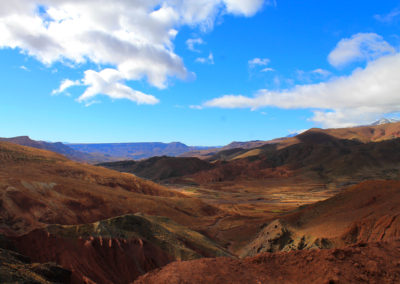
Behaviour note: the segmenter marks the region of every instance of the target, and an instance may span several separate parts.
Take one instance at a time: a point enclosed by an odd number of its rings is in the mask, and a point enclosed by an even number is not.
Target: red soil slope
[[[0,233],[7,235],[21,235],[33,229],[43,227],[44,224],[78,224],[94,222],[99,220],[130,213],[142,212],[152,215],[167,216],[184,225],[197,226],[205,220],[201,217],[212,220],[219,211],[214,207],[208,205],[198,200],[173,191],[149,181],[145,181],[130,174],[125,174],[103,168],[73,162],[60,155],[50,152],[4,142],[0,142]]]
[[[230,256],[228,252],[205,237],[164,217],[156,217],[139,214],[116,217],[89,224],[64,226],[58,225],[51,225],[43,229],[37,229],[27,234],[13,239],[16,247],[19,251],[37,262],[55,262],[72,271],[73,282],[79,283],[88,279],[97,283],[130,283],[139,276],[155,268],[161,267],[175,260],[187,260],[205,257]]]
[[[27,235],[19,238],[16,241],[17,248],[32,258],[37,262],[45,262],[50,260],[72,271],[71,283],[127,283],[131,282],[139,276],[152,269],[164,266],[174,260],[169,254],[145,240],[133,239],[118,239],[95,237],[90,237],[77,239],[73,238],[64,238],[52,235],[43,230],[35,230]]]
[[[204,259],[172,263],[161,269],[152,271],[141,277],[133,283],[142,284],[150,284],[205,283],[252,283],[256,284],[265,283],[362,283],[400,283],[400,241],[389,243],[374,243],[354,245],[343,249],[315,250],[296,251],[287,253],[283,252],[277,253],[266,253],[250,258],[239,260],[226,258]]]

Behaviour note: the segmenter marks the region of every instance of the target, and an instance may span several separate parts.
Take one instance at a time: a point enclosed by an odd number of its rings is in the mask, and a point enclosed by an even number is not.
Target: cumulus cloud
[[[104,0],[95,1],[89,0],[19,0],[17,1],[0,1],[0,48],[15,48],[49,66],[56,62],[61,62],[72,66],[89,62],[114,69],[113,73],[118,73],[119,80],[96,85],[97,80],[88,80],[87,76],[92,73],[85,73],[83,80],[88,87],[83,96],[88,94],[92,97],[98,94],[104,94],[114,98],[128,98],[141,103],[154,103],[152,96],[133,90],[123,83],[132,80],[146,80],[149,84],[158,88],[166,88],[169,76],[184,79],[191,74],[184,65],[182,58],[175,53],[173,42],[181,26],[199,27],[203,29],[211,29],[218,14],[229,13],[244,16],[251,16],[262,8],[263,0],[240,1],[236,0],[136,0],[129,1],[123,0]],[[88,82],[95,84],[88,86]],[[63,89],[62,82],[59,89]]]
[[[257,109],[263,107],[276,107],[286,109],[314,109],[314,116],[310,119],[325,127],[345,127],[368,123],[386,114],[400,111],[400,81],[397,76],[400,69],[400,53],[384,56],[368,63],[366,67],[357,69],[349,76],[338,77],[328,81],[315,84],[298,85],[288,90],[278,91],[260,90],[252,97],[240,95],[227,95],[205,102],[204,107],[235,108],[244,108]]]
[[[145,94],[139,91],[134,90],[123,83],[123,78],[120,72],[114,69],[107,68],[99,72],[93,70],[89,70],[85,71],[85,76],[83,80],[84,85],[89,86],[86,90],[78,99],[79,102],[90,102],[93,98],[99,94],[105,95],[111,98],[116,99],[126,99],[130,100],[139,104],[155,104],[160,101],[152,95]]]
[[[196,52],[199,52],[199,50],[194,46],[204,44],[204,41],[200,38],[191,38],[186,41],[186,44],[189,50]]]
[[[249,59],[248,64],[250,68],[254,68],[258,66],[265,66],[269,64],[270,63],[270,59],[266,58],[255,58],[250,60]]]
[[[396,50],[379,35],[374,33],[359,33],[354,35],[350,38],[342,39],[337,45],[333,51],[329,54],[328,59],[330,64],[336,67],[340,67],[356,61],[372,60],[377,58],[383,55],[394,53]]]
[[[214,57],[212,53],[210,52],[208,56],[209,57],[202,57],[196,58],[196,62],[204,64],[208,64],[213,65],[214,63]]]
[[[242,14],[246,16],[251,16],[255,14],[262,6],[264,1],[262,0],[245,1],[241,0],[225,0],[226,7],[228,12],[230,13],[237,14],[241,15]]]

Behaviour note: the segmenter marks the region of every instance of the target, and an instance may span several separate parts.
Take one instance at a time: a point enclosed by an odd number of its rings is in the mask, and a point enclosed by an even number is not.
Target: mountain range
[[[399,253],[400,243],[400,122],[370,126],[336,129],[311,129],[293,137],[243,143],[233,143],[220,149],[199,150],[202,157],[174,157],[162,156],[139,160],[109,162],[96,165],[74,161],[65,156],[84,153],[60,143],[37,142],[23,136],[0,143],[0,282],[7,283],[276,283],[398,283],[400,279]],[[63,153],[46,150],[51,147]]]
[[[93,144],[75,144],[56,142],[55,143],[49,142],[32,140],[27,136],[17,136],[19,137],[7,138],[0,138],[0,141],[3,141],[25,146],[52,151],[63,155],[70,159],[80,162],[86,162],[91,164],[105,162],[131,159],[136,160],[157,156],[177,156],[190,151],[209,149],[211,147],[189,146],[179,142],[166,143],[156,142],[134,143],[115,143]]]

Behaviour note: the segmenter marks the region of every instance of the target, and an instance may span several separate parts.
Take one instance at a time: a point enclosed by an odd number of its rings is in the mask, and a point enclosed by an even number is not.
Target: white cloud
[[[275,69],[268,67],[264,68],[260,71],[263,72],[271,72],[275,71]]]
[[[204,41],[200,38],[191,38],[186,41],[186,44],[189,50],[196,52],[200,52],[198,51],[200,50],[196,49],[195,45],[199,45],[204,44]]]
[[[82,84],[81,83],[79,80],[73,81],[69,79],[66,79],[62,81],[58,89],[52,91],[53,96],[54,95],[62,93],[68,89],[69,88],[74,86],[78,86]]]
[[[317,75],[323,77],[327,77],[331,75],[331,72],[327,70],[319,68],[318,69],[312,70],[311,73],[315,75]]]
[[[77,100],[80,102],[90,102],[95,97],[100,94],[105,95],[113,99],[126,99],[130,100],[139,104],[156,104],[160,101],[152,95],[145,94],[139,91],[134,90],[123,83],[123,78],[120,72],[114,69],[107,68],[99,72],[93,70],[89,70],[85,71],[85,76],[83,80],[82,84],[89,87],[85,91]]]
[[[102,103],[100,101],[94,100],[92,101],[90,101],[85,103],[85,107],[88,107],[92,105]]]
[[[246,1],[230,0],[124,0],[101,0],[97,1],[87,0],[19,0],[17,1],[0,1],[0,48],[17,48],[23,53],[35,58],[48,66],[56,62],[62,62],[70,67],[89,62],[102,66],[110,67],[118,71],[119,81],[104,85],[108,89],[101,89],[100,85],[89,85],[85,93],[94,96],[98,94],[114,94],[113,98],[120,97],[129,98],[141,103],[152,102],[155,100],[139,99],[143,94],[126,86],[123,82],[134,80],[147,80],[150,85],[160,88],[167,88],[168,78],[173,77],[183,79],[192,74],[186,70],[182,60],[174,51],[173,42],[181,26],[199,27],[204,30],[211,29],[217,16],[226,13],[244,16],[251,16],[262,8],[263,0],[250,0]],[[83,81],[89,82],[87,72]],[[89,81],[94,84],[98,81]],[[117,89],[110,90],[111,86]],[[92,93],[95,89],[97,94]]]
[[[390,23],[394,21],[395,19],[399,18],[400,14],[400,9],[398,8],[396,8],[392,10],[392,11],[385,15],[374,15],[374,18],[379,21],[382,22],[386,23]]]
[[[388,114],[400,111],[400,81],[398,77],[398,73],[400,69],[400,53],[388,55],[368,63],[364,69],[361,68],[355,69],[351,75],[339,77],[328,81],[315,84],[298,85],[289,90],[277,91],[261,90],[253,97],[248,97],[241,95],[227,95],[205,102],[204,106],[208,107],[231,108],[244,108],[257,109],[263,107],[276,107],[286,109],[314,109],[314,116],[310,119],[325,127],[344,127],[368,123],[381,117],[385,114]]]
[[[254,15],[257,11],[261,9],[262,6],[264,1],[262,0],[245,1],[241,0],[225,0],[226,7],[228,12],[230,13],[237,14],[242,14],[246,16],[250,16]]]
[[[372,60],[377,58],[383,55],[394,53],[396,50],[379,35],[374,33],[359,33],[354,35],[350,38],[342,39],[337,45],[333,51],[329,54],[328,59],[330,64],[336,67],[340,67],[356,61]]]
[[[210,52],[208,56],[209,57],[202,57],[196,58],[196,62],[204,64],[208,64],[213,65],[214,63],[214,58],[212,53]]]
[[[269,64],[270,63],[270,59],[266,58],[255,58],[253,59],[248,61],[248,64],[250,68],[255,68],[257,66],[265,66]]]
[[[27,66],[21,65],[19,68],[25,71],[29,71],[28,72],[30,71],[29,68],[25,67]]]
[[[330,75],[331,77],[331,72],[327,70],[320,68],[318,68],[311,71],[300,70],[296,70],[296,79],[300,82],[304,84],[305,83],[310,83],[322,80],[323,79],[327,79]]]

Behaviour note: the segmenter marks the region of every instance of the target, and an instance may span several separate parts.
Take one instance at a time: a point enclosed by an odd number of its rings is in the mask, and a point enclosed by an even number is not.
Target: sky
[[[354,0],[350,1],[330,0],[287,1],[283,0],[89,0],[17,0],[0,2],[0,138],[27,135],[36,140],[82,143],[137,142],[166,142],[179,141],[189,145],[208,146],[225,145],[233,141],[266,140],[282,137],[314,127],[333,128],[369,124],[383,117],[398,118],[400,110],[400,1]]]

